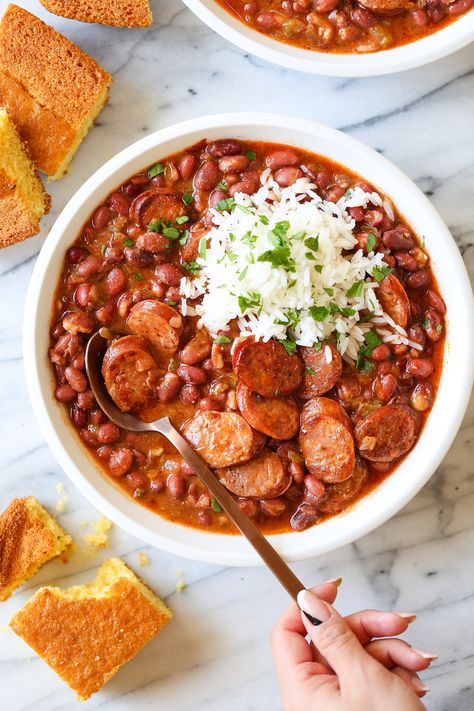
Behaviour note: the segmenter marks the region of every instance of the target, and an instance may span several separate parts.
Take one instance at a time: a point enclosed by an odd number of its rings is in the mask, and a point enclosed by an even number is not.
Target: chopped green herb
[[[282,221],[277,223],[273,229],[274,230],[269,231],[268,236],[269,241],[273,246],[277,247],[281,247],[286,246],[287,243],[286,236],[291,224],[287,221]]]
[[[314,265],[314,268],[316,272],[320,274],[322,272],[323,268],[323,266],[321,265]]]
[[[343,197],[347,197],[346,198],[351,196],[353,192],[353,190],[352,188],[348,188],[344,194]]]
[[[249,308],[257,308],[261,306],[261,296],[254,292],[249,292],[247,296],[241,295],[238,296],[238,301],[239,307],[243,315]]]
[[[257,261],[262,262],[270,262],[275,267],[281,266],[289,270],[294,270],[295,266],[294,260],[290,256],[290,249],[286,245],[281,247],[276,247],[275,249],[266,251],[258,257]]]
[[[247,214],[255,214],[253,210],[246,206],[240,204],[236,204],[235,207]]]
[[[182,262],[181,267],[187,271],[195,275],[196,274],[200,271],[200,265],[195,261],[191,261],[189,262]]]
[[[256,152],[251,150],[247,151],[246,150],[245,156],[251,161],[255,160],[256,158]]]
[[[371,371],[374,366],[373,365],[370,360],[364,358],[360,363],[360,367],[358,364],[358,370],[362,373],[367,373]]]
[[[346,291],[346,296],[349,298],[353,298],[361,296],[363,289],[364,285],[364,281],[360,280],[353,283],[350,288]]]
[[[231,343],[231,339],[227,336],[223,334],[220,334],[215,340],[216,343],[219,344],[227,344]]]
[[[125,239],[124,239],[123,243],[125,247],[131,247],[134,245],[134,241],[132,239],[128,238],[127,238]]]
[[[289,289],[296,285],[297,281],[298,280],[291,280],[288,284],[287,289]]]
[[[297,347],[296,342],[289,339],[286,339],[278,341],[282,344],[286,351],[288,355],[293,355],[295,352]]]
[[[219,201],[216,208],[219,211],[226,211],[224,210],[231,211],[235,206],[235,199],[233,198],[227,198]]]
[[[357,359],[356,366],[359,371],[365,373],[371,369],[372,365],[369,360],[373,350],[382,343],[382,340],[375,330],[371,329],[364,336],[364,345],[360,347]]]
[[[228,188],[225,182],[224,181],[220,181],[216,187],[216,188],[221,190],[228,191]]]
[[[135,280],[140,281],[144,280],[144,279],[143,275],[139,272],[135,272],[133,276]]]
[[[310,237],[310,238],[305,239],[304,244],[309,250],[317,252],[319,248],[319,238],[317,237]]]
[[[148,230],[155,232],[160,232],[165,225],[162,220],[157,219],[153,219],[148,225]]]
[[[148,172],[148,176],[150,179],[164,173],[165,169],[161,163],[159,163],[150,168]]]
[[[170,226],[163,229],[163,235],[168,238],[174,240],[179,238],[181,233],[180,232],[177,228]]]
[[[359,319],[359,323],[365,323],[370,321],[374,318],[374,314],[370,313],[368,313]]]
[[[334,294],[334,288],[324,287],[324,291],[328,294],[326,295],[333,296]]]
[[[429,319],[426,317],[424,317],[422,323],[423,328],[427,329],[426,328],[429,326]]]
[[[175,220],[176,224],[178,224],[180,225],[185,223],[189,221],[189,217],[186,215],[180,215],[182,216],[178,216]]]
[[[238,278],[239,281],[243,281],[246,275],[248,270],[248,266],[246,266],[239,275]]]
[[[204,238],[202,238],[199,244],[199,253],[200,257],[204,260],[206,259],[207,245],[207,240],[204,236]]]
[[[375,266],[372,271],[372,277],[380,284],[383,280],[383,279],[390,275],[394,270],[386,266],[381,266]]]
[[[211,506],[212,510],[218,513],[222,512],[222,509],[220,505],[216,499],[212,497],[211,502]]]
[[[246,244],[250,246],[256,243],[257,239],[258,239],[257,235],[252,234],[251,231],[247,231],[242,237],[241,240],[244,244]]]
[[[309,315],[317,322],[321,322],[326,321],[330,314],[330,308],[326,306],[311,306],[308,310]]]
[[[179,239],[179,244],[182,246],[186,245],[189,235],[189,230],[184,230],[186,231],[183,231],[181,236]]]
[[[315,261],[316,259],[316,257],[310,252],[306,252],[305,255],[306,258],[311,261]]]
[[[305,231],[302,231],[295,233],[292,237],[293,240],[303,240],[306,236],[307,233]]]
[[[366,243],[366,250],[369,254],[374,248],[376,243],[376,239],[374,234],[371,231],[367,238]]]
[[[439,323],[436,327],[436,331],[439,333],[442,332],[443,328],[444,327],[440,324]]]
[[[101,253],[104,254],[105,254],[105,253],[107,249],[107,245],[105,244],[104,243],[101,247]]]
[[[347,317],[350,317],[356,314],[356,310],[349,307],[342,307],[340,308],[340,312],[343,316]]]
[[[183,194],[182,200],[185,205],[190,205],[193,200],[193,198],[192,194],[188,193],[184,193],[186,194]]]
[[[310,375],[315,375],[316,373],[313,369],[307,366],[306,365],[305,371]]]
[[[260,222],[265,225],[267,225],[269,224],[269,220],[267,216],[263,215],[260,215],[259,218]]]
[[[177,301],[169,300],[170,299],[165,299],[164,302],[171,306],[175,306],[179,303]]]
[[[321,342],[317,342],[313,344],[313,349],[317,352],[319,352],[321,350],[323,343]]]

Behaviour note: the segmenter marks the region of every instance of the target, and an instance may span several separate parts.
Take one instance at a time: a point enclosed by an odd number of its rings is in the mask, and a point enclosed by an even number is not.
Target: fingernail
[[[413,677],[411,681],[414,688],[421,692],[426,693],[430,691],[430,687],[426,686],[419,678],[415,677]]]
[[[414,621],[416,619],[417,615],[414,613],[409,613],[397,612],[396,614],[401,617],[407,620],[408,623],[410,623]]]
[[[338,577],[338,578],[329,579],[329,580],[323,582],[322,584],[334,584],[338,589],[342,582],[342,577]]]
[[[432,661],[438,659],[438,655],[418,649],[419,648],[412,648],[415,652],[424,658]]]
[[[303,590],[298,593],[297,599],[299,607],[305,614],[313,625],[318,625],[330,618],[330,612],[324,603],[314,594],[307,590]]]

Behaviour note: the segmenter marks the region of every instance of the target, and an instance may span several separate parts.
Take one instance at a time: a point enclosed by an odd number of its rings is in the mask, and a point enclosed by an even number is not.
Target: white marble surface
[[[67,177],[51,187],[54,202],[41,236],[0,252],[0,472],[0,507],[4,507],[14,495],[34,494],[53,509],[57,500],[56,483],[64,482],[70,501],[58,520],[81,542],[80,520],[95,521],[97,515],[59,469],[40,433],[28,399],[22,366],[21,329],[26,290],[35,259],[50,225],[69,197],[92,172],[117,151],[152,130],[205,113],[251,109],[290,113],[343,129],[387,155],[427,193],[451,229],[473,276],[474,268],[474,134],[474,46],[432,65],[399,75],[362,80],[311,77],[282,70],[246,55],[206,29],[178,0],[152,2],[156,22],[149,30],[119,30],[62,20],[45,12],[36,0],[19,2],[44,18],[95,57],[114,77],[110,103],[80,150]],[[138,551],[146,550],[151,564],[138,570],[175,610],[175,621],[82,708],[134,709],[265,711],[280,709],[269,649],[269,632],[288,599],[264,569],[225,569],[186,561],[144,546],[139,541],[114,528],[109,549],[90,561],[76,556],[69,565],[50,563],[21,591],[0,607],[0,629],[40,584],[57,582],[63,585],[89,580],[97,563],[111,553],[118,554],[137,569]],[[400,514],[372,534],[336,552],[295,566],[297,573],[309,584],[341,574],[344,579],[339,602],[342,612],[369,606],[416,612],[419,616],[407,637],[426,649],[436,651],[441,657],[423,677],[432,689],[425,704],[432,711],[467,711],[474,708],[474,470],[473,466],[474,410],[472,403],[462,428],[445,461],[422,492]],[[0,707],[6,711],[50,711],[75,707],[74,695],[34,653],[11,632],[0,633]],[[178,596],[175,591],[178,570],[182,570],[188,587]],[[1,11],[8,2],[0,0]]]

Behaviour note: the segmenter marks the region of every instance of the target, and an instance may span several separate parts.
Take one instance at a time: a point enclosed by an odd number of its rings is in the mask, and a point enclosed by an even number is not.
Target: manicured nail
[[[330,618],[330,613],[325,604],[314,594],[307,590],[303,590],[298,593],[297,599],[300,609],[304,612],[306,616],[313,625],[318,625]]]
[[[394,614],[396,614],[401,617],[405,619],[406,619],[409,624],[415,620],[417,616],[415,613],[410,613],[398,612]]]
[[[415,652],[424,658],[432,661],[438,659],[438,655],[418,649],[419,648],[412,648]]]
[[[419,678],[415,677],[414,676],[411,680],[412,686],[418,691],[422,693],[426,693],[430,691],[430,687],[426,686]]]
[[[323,582],[322,584],[334,584],[338,589],[342,582],[342,577],[338,577],[338,578],[329,579],[329,580]]]

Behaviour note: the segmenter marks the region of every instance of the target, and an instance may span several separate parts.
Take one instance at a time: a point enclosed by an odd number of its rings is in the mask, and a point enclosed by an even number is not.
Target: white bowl
[[[328,53],[302,49],[273,39],[267,35],[253,29],[233,16],[214,0],[184,0],[185,4],[206,24],[224,38],[244,50],[260,58],[287,68],[320,75],[355,77],[370,76],[393,73],[420,66],[437,60],[462,48],[474,40],[474,11],[470,11],[444,28],[424,38],[396,48],[368,54],[351,53],[347,54]]]
[[[52,372],[48,358],[50,313],[52,301],[65,253],[94,209],[120,184],[149,165],[206,137],[211,140],[228,137],[286,143],[327,156],[361,175],[391,197],[418,235],[424,235],[435,273],[447,307],[447,339],[443,371],[436,401],[421,436],[414,449],[393,473],[381,485],[346,512],[300,533],[291,532],[272,536],[271,541],[287,560],[303,559],[335,549],[368,533],[391,517],[413,498],[434,472],[447,452],[456,434],[467,406],[474,373],[474,309],[471,288],[464,265],[453,238],[430,203],[414,184],[386,159],[356,140],[336,130],[290,117],[261,114],[227,114],[191,120],[156,132],[125,149],[99,169],[77,192],[59,216],[44,244],[35,266],[28,292],[24,322],[24,358],[27,382],[34,409],[45,438],[61,466],[73,482],[94,505],[117,524],[147,543],[180,555],[208,562],[232,565],[255,565],[261,561],[243,537],[213,534],[172,523],[135,502],[99,470],[66,418],[65,410],[54,401]]]

